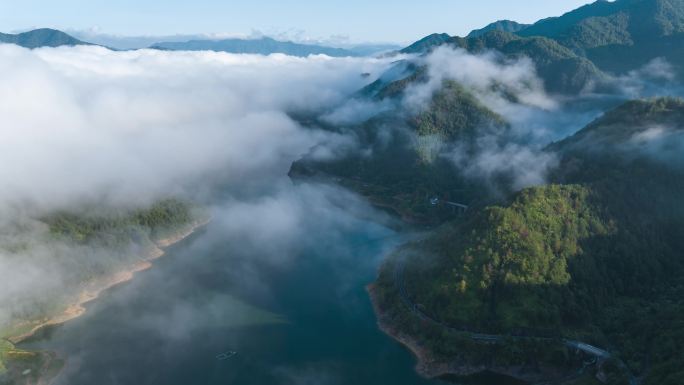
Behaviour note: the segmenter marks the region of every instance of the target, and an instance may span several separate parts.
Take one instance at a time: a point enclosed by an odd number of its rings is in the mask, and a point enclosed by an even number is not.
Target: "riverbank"
[[[69,303],[64,311],[54,316],[38,321],[35,325],[31,325],[29,330],[18,335],[5,337],[14,344],[18,344],[32,337],[42,330],[46,328],[60,325],[83,315],[86,311],[85,305],[97,299],[103,292],[133,279],[136,273],[152,268],[152,262],[164,255],[164,249],[186,238],[210,222],[211,218],[192,222],[188,227],[167,237],[153,241],[148,250],[141,256],[139,261],[125,269],[87,283],[74,300]]]
[[[370,284],[365,288],[368,294],[377,320],[378,327],[381,331],[407,348],[413,354],[417,361],[415,368],[416,372],[422,376],[428,378],[433,378],[450,373],[443,371],[437,370],[438,365],[434,365],[435,361],[430,351],[421,345],[419,341],[405,333],[400,332],[391,322],[389,313],[381,309],[380,302],[378,295],[376,284]]]
[[[391,256],[381,267],[379,279],[366,287],[377,321],[379,329],[387,335],[407,348],[416,359],[415,369],[418,374],[429,379],[440,379],[461,381],[467,378],[474,378],[488,374],[495,374],[512,383],[545,384],[557,383],[571,384],[573,379],[578,379],[576,370],[570,367],[562,368],[549,365],[543,357],[516,357],[511,360],[494,358],[529,349],[542,353],[540,349],[532,345],[515,347],[513,342],[508,343],[494,343],[478,342],[458,333],[446,331],[440,327],[415,317],[403,304],[394,290],[394,284],[386,279],[393,274],[387,274],[393,267]],[[433,344],[437,343],[443,347],[448,345],[449,354],[439,354],[428,344],[429,340]]]
[[[484,371],[491,370],[483,365],[477,366],[458,365],[454,362],[450,362],[437,358],[429,348],[424,346],[419,339],[401,331],[400,328],[392,323],[392,314],[388,311],[382,309],[378,295],[376,284],[369,284],[367,289],[377,320],[378,327],[384,333],[401,344],[411,352],[416,360],[415,370],[420,375],[426,378],[431,379],[439,378],[447,376],[461,376],[465,377],[475,375]]]

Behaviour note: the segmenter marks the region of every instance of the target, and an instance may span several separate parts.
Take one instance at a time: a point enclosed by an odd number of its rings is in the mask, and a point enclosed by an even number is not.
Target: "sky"
[[[374,0],[260,0],[248,1],[204,0],[58,0],[0,0],[0,32],[12,32],[37,27],[47,27],[70,30],[94,30],[101,33],[130,36],[137,35],[163,35],[209,33],[233,35],[250,35],[256,31],[269,35],[285,36],[295,40],[332,40],[358,42],[385,42],[404,43],[414,41],[433,32],[444,32],[454,35],[465,35],[471,30],[500,19],[511,19],[519,22],[530,23],[545,17],[556,16],[589,2],[589,0],[526,0],[522,3],[508,0]]]

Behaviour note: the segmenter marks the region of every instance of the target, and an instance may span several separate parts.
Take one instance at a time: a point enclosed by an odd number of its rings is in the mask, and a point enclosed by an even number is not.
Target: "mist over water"
[[[276,249],[296,240],[303,204],[288,205],[299,193],[288,189],[291,183],[285,176],[291,163],[315,144],[330,151],[349,142],[345,137],[302,127],[287,116],[290,110],[323,108],[340,100],[366,83],[361,74],[382,72],[389,60],[340,58],[239,55],[209,52],[188,52],[172,53],[150,50],[115,52],[99,47],[67,47],[30,50],[11,45],[0,45],[0,106],[2,142],[0,146],[0,214],[0,286],[0,326],[18,314],[26,314],[35,299],[74,285],[73,272],[95,262],[110,259],[109,250],[94,250],[54,241],[41,218],[59,211],[80,213],[89,209],[136,209],[168,197],[186,199],[204,206],[220,205],[230,225],[243,230],[243,242],[263,243],[263,226],[279,236],[270,245]],[[348,197],[335,188],[316,194],[317,188],[303,188],[301,195],[310,197],[308,207],[313,209],[326,196]]]
[[[419,378],[413,369],[414,360],[409,352],[379,330],[364,286],[373,281],[382,258],[407,237],[377,223],[391,220],[377,213],[372,221],[360,219],[337,202],[328,200],[331,191],[327,186],[289,185],[279,194],[297,196],[281,203],[282,207],[266,204],[262,212],[252,206],[250,213],[260,226],[231,226],[240,209],[215,208],[213,221],[204,229],[174,247],[149,270],[138,274],[133,281],[109,291],[91,305],[84,316],[53,330],[47,340],[30,344],[30,348],[55,350],[67,358],[67,365],[55,385],[126,384],[410,384],[433,383]],[[259,222],[260,217],[278,211],[301,211],[297,228],[289,229],[289,224]],[[234,350],[238,354],[227,360],[219,360],[216,355]]]
[[[358,145],[354,137],[301,126],[290,117],[289,111],[332,111],[323,120],[347,126],[392,108],[385,102],[344,101],[391,66],[393,59],[237,55],[209,52],[110,51],[96,47],[27,50],[0,44],[0,81],[7,85],[0,92],[0,113],[5,121],[0,131],[8,139],[0,143],[0,177],[7,182],[0,187],[0,239],[18,239],[9,229],[15,221],[34,219],[59,209],[78,210],[84,204],[127,208],[146,204],[167,196],[181,196],[208,207],[213,217],[208,226],[173,248],[149,270],[138,274],[133,281],[109,291],[92,303],[84,316],[52,330],[46,339],[26,344],[26,348],[54,350],[68,361],[57,380],[56,385],[127,384],[319,384],[431,384],[414,373],[411,354],[379,330],[364,287],[373,281],[384,256],[411,235],[391,230],[396,223],[354,194],[332,185],[294,184],[286,175],[292,163],[317,145],[317,157],[328,158]],[[500,64],[490,55],[475,56],[444,48],[417,60],[431,66],[429,82],[409,89],[402,103],[408,109],[423,105],[445,80],[457,80],[472,90],[477,98],[508,120],[518,142],[501,144],[489,137],[478,138],[477,152],[466,157],[456,143],[443,152],[471,178],[492,178],[503,172],[514,175],[517,188],[543,183],[556,158],[543,147],[577,131],[606,109],[633,94],[648,94],[655,85],[648,77],[667,80],[670,69],[662,60],[614,81],[622,95],[584,95],[568,101],[546,94],[529,59]],[[0,283],[12,290],[0,290],[0,306],[35,287],[45,292],[61,289],[66,270],[89,258],[108,257],[88,250],[77,255],[65,244],[56,259],[54,248],[37,246],[17,257],[0,249]],[[491,89],[500,78],[520,102],[514,103]],[[33,223],[27,238],[42,240],[48,230]],[[231,350],[238,354],[223,361],[216,356]]]

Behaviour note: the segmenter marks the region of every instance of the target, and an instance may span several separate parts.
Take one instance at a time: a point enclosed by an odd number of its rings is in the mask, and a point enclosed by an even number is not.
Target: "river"
[[[331,231],[329,226],[312,229],[300,247],[284,249],[286,263],[263,258],[264,247],[244,247],[218,220],[169,249],[164,257],[156,261],[152,269],[137,274],[134,280],[108,291],[90,305],[85,315],[50,331],[47,337],[25,347],[56,351],[67,360],[67,366],[55,381],[55,385],[124,385],[297,384],[326,385],[338,384],[371,385],[432,384],[440,382],[422,379],[413,371],[414,359],[408,351],[378,330],[375,317],[364,286],[373,281],[382,258],[403,240],[404,236],[375,223],[349,216],[342,227]],[[220,354],[231,351],[238,353],[227,359]]]

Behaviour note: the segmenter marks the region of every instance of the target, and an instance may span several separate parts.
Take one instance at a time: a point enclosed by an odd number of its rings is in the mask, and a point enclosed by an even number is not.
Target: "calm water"
[[[437,384],[420,378],[413,371],[414,360],[409,352],[379,331],[364,286],[373,280],[382,257],[401,241],[400,236],[385,228],[368,222],[356,220],[342,229],[314,231],[302,247],[280,251],[274,248],[241,245],[239,237],[229,236],[219,224],[214,223],[168,250],[167,255],[156,262],[153,269],[138,274],[134,281],[109,291],[90,306],[86,315],[52,331],[47,339],[33,344],[32,347],[55,350],[68,358],[68,365],[57,381],[57,385],[160,384],[198,385],[211,384],[269,385],[274,384],[345,384],[364,385]],[[234,350],[238,354],[228,360],[218,360],[216,355]]]

